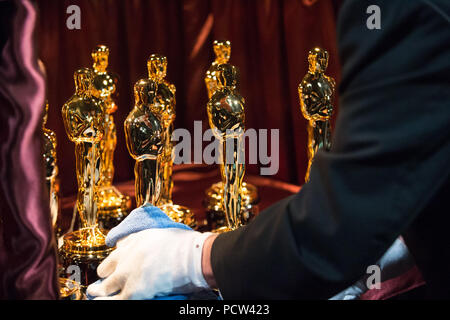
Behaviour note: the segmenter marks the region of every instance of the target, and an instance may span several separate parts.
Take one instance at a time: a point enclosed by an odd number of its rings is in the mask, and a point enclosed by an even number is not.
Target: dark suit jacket
[[[252,223],[233,232],[220,235],[213,244],[211,260],[215,277],[225,299],[255,298],[282,299],[301,299],[328,298],[350,285],[365,273],[367,266],[374,264],[400,234],[404,234],[409,248],[424,276],[432,297],[450,297],[450,134],[450,0],[345,0],[340,11],[338,22],[338,42],[342,67],[342,81],[340,87],[340,108],[333,139],[333,147],[330,153],[319,152],[312,167],[310,180],[299,193],[276,204],[261,213]],[[374,4],[381,8],[382,30],[370,30],[366,27],[367,7]]]

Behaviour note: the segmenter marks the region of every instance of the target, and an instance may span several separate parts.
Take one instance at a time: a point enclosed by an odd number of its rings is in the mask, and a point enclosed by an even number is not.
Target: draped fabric
[[[49,201],[45,186],[41,152],[42,126],[42,114],[45,97],[45,79],[39,67],[34,42],[34,27],[37,20],[37,13],[32,0],[16,0],[14,1],[0,1],[0,106],[1,110],[0,117],[0,260],[0,299],[54,299],[58,297],[58,285],[56,279],[56,258],[49,209]]]
[[[126,150],[123,122],[133,105],[132,87],[137,80],[147,76],[146,61],[151,52],[168,56],[168,80],[177,86],[177,117],[174,128],[185,128],[192,132],[195,120],[202,121],[204,130],[208,127],[206,111],[207,97],[203,77],[213,59],[212,40],[227,39],[233,43],[231,63],[241,70],[240,92],[246,98],[246,127],[257,129],[279,129],[280,168],[275,178],[296,184],[302,184],[306,166],[306,123],[300,112],[297,87],[307,70],[307,52],[316,45],[329,50],[331,58],[327,74],[340,81],[335,40],[335,14],[339,1],[323,0],[248,0],[182,0],[178,1],[156,0],[80,0],[75,2],[81,9],[81,30],[70,30],[66,27],[67,9],[74,1],[62,0],[0,0],[0,133],[1,141],[0,164],[0,298],[33,299],[55,299],[58,292],[55,251],[43,174],[41,140],[42,112],[46,96],[50,105],[47,127],[55,131],[58,139],[58,162],[62,197],[76,193],[74,145],[66,137],[61,115],[61,108],[74,92],[73,76],[74,70],[92,65],[90,52],[99,43],[107,45],[111,51],[109,69],[120,76],[117,99],[119,108],[115,115],[118,142],[114,160],[116,183],[132,179],[134,162]],[[38,57],[44,62],[47,72],[46,80],[38,65]],[[258,173],[259,165],[249,165],[248,173]],[[201,194],[191,195],[200,198]]]
[[[176,85],[177,113],[175,128],[186,128],[193,134],[194,121],[202,121],[204,131],[208,128],[206,109],[207,99],[204,76],[214,58],[212,44],[214,39],[229,39],[232,44],[231,63],[241,69],[240,91],[246,102],[246,129],[279,129],[279,171],[274,178],[296,184],[303,184],[307,164],[306,143],[307,139],[306,122],[301,114],[297,86],[307,71],[307,53],[313,46],[321,46],[330,52],[330,61],[327,74],[339,80],[339,67],[335,39],[335,13],[340,1],[324,0],[227,0],[181,0],[177,1],[157,0],[80,0],[75,3],[81,8],[81,30],[69,30],[66,26],[66,21],[70,16],[65,10],[75,2],[65,0],[39,0],[40,13],[39,34],[40,57],[45,63],[48,73],[48,97],[50,105],[48,127],[56,132],[58,139],[58,152],[62,195],[67,196],[76,193],[75,158],[73,154],[74,145],[66,137],[61,116],[61,107],[74,92],[73,72],[82,67],[92,66],[91,51],[99,42],[110,47],[110,62],[109,69],[120,76],[117,100],[119,109],[115,114],[115,122],[117,126],[117,146],[114,159],[116,183],[132,179],[134,160],[130,157],[126,148],[123,123],[134,103],[132,88],[137,80],[147,76],[146,61],[150,54],[159,53],[168,56],[168,80]],[[248,165],[247,173],[259,174],[259,165]]]

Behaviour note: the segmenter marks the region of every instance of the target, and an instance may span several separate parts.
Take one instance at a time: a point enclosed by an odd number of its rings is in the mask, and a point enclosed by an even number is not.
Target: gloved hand
[[[162,228],[152,228],[130,234],[120,238],[124,234],[120,225],[114,229],[108,234],[107,241],[108,245],[114,245],[117,239],[116,249],[98,266],[97,273],[103,280],[88,287],[87,294],[98,299],[150,299],[171,294],[181,294],[197,292],[210,288],[203,277],[201,263],[203,243],[213,233],[202,233],[190,230],[186,228],[173,227],[169,224]]]

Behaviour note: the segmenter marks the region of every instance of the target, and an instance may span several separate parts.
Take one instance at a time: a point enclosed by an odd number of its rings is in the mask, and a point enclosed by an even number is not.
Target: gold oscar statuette
[[[162,185],[161,196],[157,204],[171,219],[177,222],[183,223],[193,228],[196,228],[196,221],[193,212],[185,206],[174,204],[172,198],[173,181],[172,177],[173,165],[173,144],[171,139],[173,130],[173,125],[176,115],[176,100],[175,98],[176,88],[165,79],[167,70],[167,57],[156,54],[152,54],[147,61],[149,79],[157,83],[157,87],[154,104],[151,104],[153,113],[159,116],[164,133],[163,150],[159,160],[161,180]]]
[[[165,133],[160,116],[152,111],[155,101],[157,86],[155,81],[148,79],[140,79],[134,86],[135,105],[126,119],[124,125],[127,147],[130,154],[136,161],[134,170],[135,174],[135,191],[137,208],[146,205],[157,205],[161,195],[161,177],[160,175],[161,165],[159,161],[164,149],[164,145]]]
[[[208,223],[213,230],[227,225],[223,203],[223,184],[221,180],[220,182],[215,183],[205,191],[205,198],[203,202],[207,215]],[[227,40],[215,40],[213,43],[213,47],[215,55],[215,59],[206,73],[205,82],[209,100],[219,87],[218,79],[219,67],[222,64],[226,64],[229,62],[231,54],[231,42]],[[258,191],[257,187],[244,181],[242,185],[242,200],[241,211],[242,223],[245,224],[249,222],[259,211],[258,205],[259,201]],[[239,82],[238,75],[236,75],[236,87],[238,87]],[[223,169],[221,163],[221,172]]]
[[[117,140],[113,113],[117,110],[117,105],[113,99],[113,95],[116,90],[117,77],[113,74],[107,71],[109,55],[109,48],[103,45],[99,45],[92,51],[93,67],[93,95],[97,98],[103,101],[105,108],[105,127],[104,136],[100,143],[101,166],[100,177],[100,186],[98,197],[98,216],[99,226],[105,230],[109,230],[121,222],[126,216],[131,206],[131,201],[130,197],[124,195],[113,186],[114,168],[113,161]]]
[[[212,96],[207,105],[208,118],[211,129],[221,145],[220,152],[221,173],[223,189],[222,194],[223,204],[227,225],[214,229],[214,232],[221,233],[236,229],[242,225],[242,201],[243,195],[242,188],[245,171],[245,152],[243,142],[245,127],[245,103],[244,99],[237,90],[238,74],[237,68],[229,64],[223,64],[218,66],[217,73],[217,89]]]
[[[43,155],[45,171],[46,184],[49,195],[51,219],[56,242],[58,244],[62,231],[58,224],[60,212],[59,197],[59,188],[58,171],[56,150],[57,144],[56,134],[46,127],[48,115],[48,101],[46,101],[42,126],[43,132]],[[80,285],[76,282],[65,278],[59,278],[60,292],[60,298],[64,300],[80,300],[82,296]]]
[[[62,109],[63,120],[66,132],[70,140],[75,143],[76,171],[78,186],[77,200],[76,204],[82,227],[78,230],[64,235],[62,247],[60,251],[63,266],[65,270],[72,265],[79,266],[81,274],[81,284],[84,288],[98,279],[96,271],[97,267],[101,262],[113,249],[106,246],[104,232],[98,228],[97,216],[98,192],[100,185],[101,159],[100,146],[105,130],[105,108],[102,100],[95,98],[92,94],[92,86],[93,74],[90,69],[84,68],[74,73],[76,92],[64,105]]]
[[[205,82],[207,90],[208,98],[209,100],[218,88],[217,77],[218,69],[219,65],[228,63],[230,59],[231,55],[231,42],[227,40],[215,40],[213,43],[213,48],[215,55],[215,59],[206,73]]]
[[[56,241],[58,242],[58,240],[61,235],[61,230],[57,223],[60,215],[59,192],[59,188],[58,171],[56,150],[57,146],[57,141],[56,134],[51,130],[46,127],[48,115],[48,102],[46,102],[42,126],[43,134],[43,155],[45,170],[46,185],[49,193],[51,219]]]
[[[298,89],[302,114],[308,122],[308,165],[305,177],[305,182],[309,181],[310,170],[314,157],[320,148],[327,152],[331,149],[331,127],[330,122],[333,112],[333,98],[335,87],[335,83],[334,79],[325,75],[328,64],[329,55],[327,51],[320,48],[315,48],[310,51],[308,56],[309,68],[308,72],[299,85]]]

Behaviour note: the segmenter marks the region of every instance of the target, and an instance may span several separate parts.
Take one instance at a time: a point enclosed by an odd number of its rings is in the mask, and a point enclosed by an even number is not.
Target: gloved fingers
[[[144,283],[142,283],[136,284],[134,280],[132,279],[128,279],[120,293],[120,297],[118,297],[119,299],[126,300],[146,300],[153,299],[155,295],[155,293],[152,286],[144,285]]]
[[[101,278],[106,278],[112,274],[116,268],[116,267],[118,263],[121,250],[117,249],[116,249],[98,266],[97,271],[97,275]]]
[[[116,242],[116,247],[120,247],[124,245],[123,244],[127,243],[127,239],[133,238],[133,235],[135,234],[131,234],[129,235],[128,235],[120,239]]]
[[[118,243],[118,247],[99,265],[97,269],[97,273],[100,278],[107,278],[115,271],[117,266],[119,262],[125,260],[123,259],[133,251],[129,250],[130,246],[136,245],[134,240],[137,236],[137,234],[132,234],[122,239]]]
[[[119,294],[112,296],[107,296],[97,297],[93,299],[95,300],[126,300]]]
[[[95,300],[129,300],[131,299],[131,295],[128,290],[123,289],[118,293],[113,295],[103,296],[99,296],[94,299]]]
[[[118,240],[116,244],[116,250],[120,248],[121,249],[128,246],[133,243],[134,243],[134,239],[135,239],[139,236],[139,232],[137,232],[128,235]]]
[[[99,298],[100,297],[107,297],[112,296],[116,293],[120,292],[125,283],[126,279],[123,275],[119,274],[114,274],[99,283],[95,283],[89,286],[87,290],[87,294],[91,296]]]

